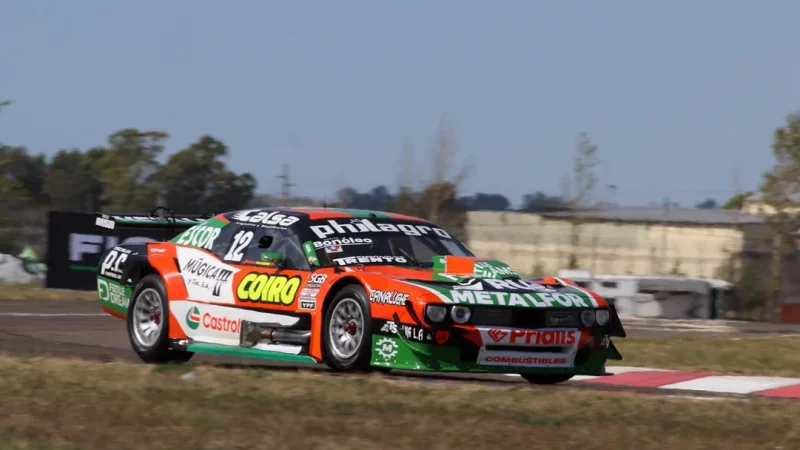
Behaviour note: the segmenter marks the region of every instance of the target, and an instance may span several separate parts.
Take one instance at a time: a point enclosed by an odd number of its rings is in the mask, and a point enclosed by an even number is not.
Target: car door
[[[239,270],[234,287],[234,296],[238,305],[244,307],[283,311],[294,311],[298,309],[298,300],[302,287],[310,273],[310,266],[297,236],[289,229],[270,229],[257,227],[241,226],[230,240],[231,244],[221,256],[223,262],[238,266]]]

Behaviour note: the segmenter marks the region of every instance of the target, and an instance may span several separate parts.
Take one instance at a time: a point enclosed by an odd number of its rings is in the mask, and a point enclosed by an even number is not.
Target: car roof
[[[242,210],[246,211],[275,212],[294,213],[308,216],[308,220],[319,220],[343,218],[347,219],[358,218],[368,218],[387,219],[427,223],[431,223],[421,218],[406,215],[382,211],[342,208],[299,206],[295,207],[289,206],[273,206],[275,207],[247,208]],[[237,211],[231,211],[223,214],[225,217]]]

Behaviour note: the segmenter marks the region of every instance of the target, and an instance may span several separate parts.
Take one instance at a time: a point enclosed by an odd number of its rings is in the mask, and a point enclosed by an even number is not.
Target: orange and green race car
[[[417,218],[384,212],[328,208],[261,208],[201,217],[166,215],[97,215],[96,226],[107,231],[122,228],[160,228],[166,231],[165,241],[119,245],[104,252],[97,270],[98,294],[103,310],[126,321],[131,345],[142,360],[149,363],[186,362],[195,353],[231,355],[301,363],[323,363],[339,371],[391,370],[487,373],[518,373],[533,384],[562,382],[576,375],[605,375],[606,360],[622,359],[610,338],[626,336],[613,305],[568,280],[550,277],[523,280],[511,267],[494,259],[476,257],[465,245],[440,226]]]

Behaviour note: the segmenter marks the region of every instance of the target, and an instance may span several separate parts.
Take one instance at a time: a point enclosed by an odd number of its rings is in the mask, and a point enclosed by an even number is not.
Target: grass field
[[[80,291],[64,290],[46,289],[40,285],[15,284],[11,285],[0,285],[0,300],[54,299],[55,300],[97,300],[97,293],[93,291]]]
[[[615,343],[623,355],[623,360],[610,362],[619,365],[623,365],[674,369],[723,372],[734,374],[790,376],[800,377],[800,336],[777,336],[736,339],[712,338],[630,339],[616,339]]]
[[[501,448],[598,449],[782,449],[800,448],[800,432],[795,425],[800,411],[800,402],[763,399],[749,400],[688,400],[527,385],[512,388],[471,385],[447,386],[393,383],[379,376],[338,376],[256,370],[228,370],[191,366],[160,368],[142,365],[88,363],[73,361],[0,357],[0,448],[29,449],[234,449],[257,448],[286,449],[425,449]],[[191,369],[194,379],[182,378]]]

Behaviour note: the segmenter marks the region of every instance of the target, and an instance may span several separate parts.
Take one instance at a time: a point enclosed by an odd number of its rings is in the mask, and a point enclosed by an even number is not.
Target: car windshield
[[[339,219],[333,220],[312,221],[310,225],[312,244],[322,265],[335,265],[342,266],[363,264],[415,265],[422,267],[432,267],[432,257],[439,255],[474,256],[461,242],[455,239],[443,229],[418,223],[396,221],[384,219]]]

